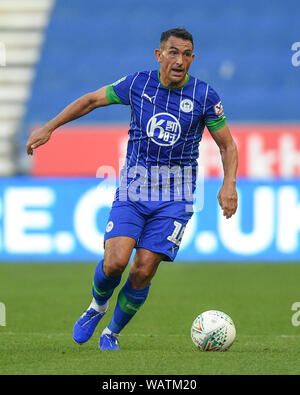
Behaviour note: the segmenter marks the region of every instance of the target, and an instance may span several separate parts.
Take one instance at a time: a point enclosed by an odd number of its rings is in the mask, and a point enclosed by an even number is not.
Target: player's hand
[[[235,186],[235,184],[223,184],[223,185],[218,194],[218,200],[221,207],[223,211],[223,215],[228,219],[229,218],[236,212],[238,204],[238,197],[237,192]]]
[[[43,127],[32,132],[32,133],[28,139],[26,149],[28,155],[32,155],[33,154],[33,150],[40,146],[44,144],[50,139],[52,132],[53,131],[44,126],[45,127]]]

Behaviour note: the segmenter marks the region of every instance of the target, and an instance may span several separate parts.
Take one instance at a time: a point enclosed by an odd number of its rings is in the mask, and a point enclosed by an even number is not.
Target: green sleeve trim
[[[108,85],[106,91],[106,97],[110,104],[123,104],[121,100],[117,94],[116,94],[114,89],[112,85]]]
[[[212,132],[218,130],[224,126],[226,125],[226,120],[225,116],[222,116],[222,117],[214,119],[204,121],[209,131]]]

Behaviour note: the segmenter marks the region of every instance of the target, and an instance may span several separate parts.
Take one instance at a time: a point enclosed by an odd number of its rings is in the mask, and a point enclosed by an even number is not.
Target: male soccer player
[[[173,261],[176,256],[185,227],[192,215],[187,203],[191,201],[190,195],[195,189],[198,149],[205,125],[219,147],[224,170],[223,184],[218,194],[218,201],[226,218],[230,218],[235,212],[237,208],[236,175],[238,158],[236,147],[226,122],[221,101],[218,95],[208,84],[189,75],[188,71],[194,59],[192,35],[184,29],[177,28],[161,33],[160,48],[155,50],[155,56],[160,65],[160,70],[133,73],[112,84],[80,97],[40,129],[32,133],[27,144],[27,154],[32,155],[34,149],[47,142],[55,129],[64,124],[88,113],[96,108],[118,103],[131,106],[131,115],[126,162],[121,172],[120,184],[117,190],[108,221],[104,238],[105,246],[104,259],[100,261],[95,270],[92,291],[93,298],[91,304],[75,324],[73,330],[73,338],[78,343],[84,343],[91,337],[98,323],[108,309],[109,300],[120,281],[134,248],[136,252],[130,268],[129,276],[119,293],[116,305],[109,326],[104,329],[100,338],[100,350],[119,350],[118,335],[146,300],[152,279],[161,261]]]

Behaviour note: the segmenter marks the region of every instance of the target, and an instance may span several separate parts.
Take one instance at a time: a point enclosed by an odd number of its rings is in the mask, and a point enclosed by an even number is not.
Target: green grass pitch
[[[292,325],[292,304],[300,301],[300,264],[284,263],[277,264],[217,263],[188,264],[184,263],[162,263],[152,283],[149,296],[144,305],[120,335],[121,351],[110,352],[98,350],[99,335],[110,319],[119,288],[112,297],[109,311],[100,323],[93,337],[85,345],[77,345],[72,338],[72,326],[91,300],[91,285],[95,264],[85,263],[45,264],[20,264],[2,263],[0,267],[0,301],[6,306],[6,326],[0,326],[0,374],[30,375],[34,374],[77,375],[93,374],[98,375],[155,375],[192,375],[251,374],[257,375],[300,374],[300,326]],[[190,338],[190,328],[195,316],[208,309],[223,310],[233,318],[237,331],[236,341],[228,352],[202,352],[196,349]],[[124,274],[122,284],[126,280],[128,268]]]

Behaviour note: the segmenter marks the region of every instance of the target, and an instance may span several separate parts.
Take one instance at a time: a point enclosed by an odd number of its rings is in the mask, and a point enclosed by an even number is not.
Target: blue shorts
[[[176,257],[183,234],[186,226],[193,213],[186,210],[186,202],[182,201],[170,201],[166,202],[158,201],[121,201],[115,200],[112,206],[104,237],[104,242],[111,238],[121,236],[127,236],[136,240],[135,248],[144,248],[154,252],[166,255],[164,261],[173,261]]]

